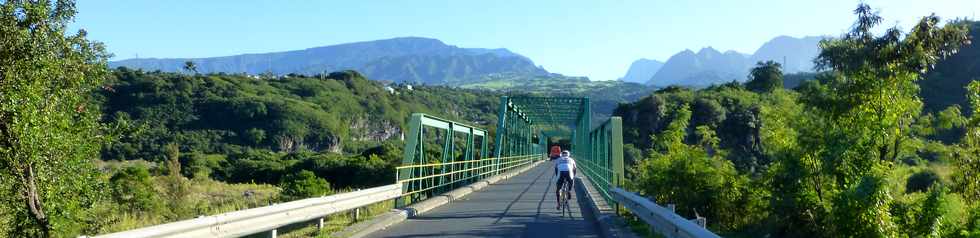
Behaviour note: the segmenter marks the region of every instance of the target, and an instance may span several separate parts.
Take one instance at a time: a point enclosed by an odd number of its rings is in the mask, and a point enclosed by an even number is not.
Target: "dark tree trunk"
[[[49,233],[51,229],[49,221],[44,212],[43,206],[43,202],[39,196],[36,184],[36,177],[33,170],[33,165],[28,164],[24,175],[23,180],[26,190],[25,192],[27,205],[31,214],[30,218],[36,222],[40,228],[42,238],[43,237],[50,237]]]

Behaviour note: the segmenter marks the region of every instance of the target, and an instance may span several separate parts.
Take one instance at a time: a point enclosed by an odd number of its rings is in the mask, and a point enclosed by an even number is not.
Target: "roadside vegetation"
[[[883,20],[865,4],[854,10],[858,18],[851,31],[838,38],[824,40],[816,62],[821,73],[810,75],[813,79],[800,81],[794,78],[795,90],[785,90],[779,63],[761,62],[752,70],[746,83],[730,83],[697,90],[673,87],[662,89],[634,103],[621,105],[614,114],[624,118],[627,161],[632,165],[628,175],[628,187],[663,204],[676,204],[678,213],[686,217],[707,217],[709,229],[731,237],[980,237],[979,169],[980,83],[973,78],[962,97],[943,97],[941,102],[928,102],[934,98],[926,94],[927,105],[949,105],[942,110],[924,110],[919,83],[938,62],[949,65],[953,62],[943,60],[965,48],[974,53],[977,48],[970,47],[969,29],[980,29],[979,23],[958,20],[943,24],[937,16],[925,17],[907,33],[893,28],[878,36],[875,29]],[[931,83],[953,84],[960,79],[935,80]],[[970,99],[958,102],[947,98]]]

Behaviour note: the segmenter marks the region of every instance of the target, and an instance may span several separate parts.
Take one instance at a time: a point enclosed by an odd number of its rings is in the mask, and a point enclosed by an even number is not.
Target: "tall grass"
[[[99,223],[103,223],[102,228],[96,233],[110,233],[128,230],[198,217],[269,205],[278,198],[280,189],[272,185],[254,184],[230,184],[208,179],[194,179],[188,180],[190,193],[180,203],[182,207],[173,211],[167,209],[135,213],[110,202],[98,205],[96,211],[100,218]],[[162,191],[162,177],[154,177],[154,183],[158,191]]]

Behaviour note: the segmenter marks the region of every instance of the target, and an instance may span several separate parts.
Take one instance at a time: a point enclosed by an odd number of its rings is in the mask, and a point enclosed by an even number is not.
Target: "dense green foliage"
[[[684,88],[666,88],[636,102],[621,105],[613,114],[623,117],[624,129],[624,141],[642,150],[657,149],[658,138],[651,136],[665,131],[670,124],[675,119],[669,111],[670,105],[687,105],[692,114],[691,121],[684,132],[696,132],[698,127],[710,128],[719,140],[718,148],[728,152],[719,155],[731,160],[739,170],[757,171],[769,165],[771,159],[765,155],[760,141],[763,137],[762,122],[763,112],[771,107],[780,110],[799,110],[794,103],[796,95],[790,92],[780,90],[770,94],[760,94],[749,91],[739,84],[726,84],[695,91]],[[679,137],[684,143],[695,144],[703,139],[696,133],[686,133],[687,136]]]
[[[758,64],[746,86],[732,83],[702,89],[666,88],[636,102],[621,105],[614,113],[624,119],[624,138],[629,147],[644,151],[628,153],[634,165],[629,175],[632,188],[663,203],[677,204],[679,214],[691,217],[696,214],[708,217],[709,228],[732,236],[817,237],[967,237],[976,236],[977,215],[978,155],[976,112],[970,120],[956,106],[931,113],[923,113],[917,83],[939,60],[954,54],[960,45],[968,43],[965,25],[957,23],[941,25],[935,16],[924,17],[908,34],[891,28],[878,37],[872,29],[882,21],[868,6],[862,5],[855,12],[859,18],[852,31],[839,38],[823,40],[817,65],[827,73],[793,76],[815,80],[801,80],[795,91],[786,90],[776,84],[785,80],[757,80],[778,78],[774,65]]]
[[[82,232],[88,222],[96,218],[88,211],[94,203],[102,198],[100,191],[103,185],[91,163],[93,158],[97,158],[105,137],[98,122],[98,106],[91,103],[90,92],[96,89],[107,76],[106,63],[107,55],[102,44],[89,41],[84,31],[69,33],[69,26],[75,14],[74,1],[0,1],[0,237],[61,237]]]
[[[674,204],[683,209],[679,210],[680,214],[690,217],[697,215],[717,219],[723,230],[738,230],[757,224],[765,216],[763,194],[750,190],[750,180],[747,175],[739,174],[731,161],[723,159],[717,149],[717,139],[711,133],[698,133],[700,138],[698,144],[688,145],[683,142],[690,119],[692,114],[687,105],[681,105],[671,111],[673,119],[660,135],[655,135],[657,144],[651,151],[649,158],[639,162],[634,169],[635,177],[631,180],[632,186],[645,194],[652,195],[659,204]],[[714,131],[706,126],[699,126],[698,131]]]

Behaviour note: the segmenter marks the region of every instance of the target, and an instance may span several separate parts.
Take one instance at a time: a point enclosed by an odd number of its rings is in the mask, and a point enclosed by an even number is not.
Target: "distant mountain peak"
[[[704,47],[700,49],[697,53],[697,55],[718,55],[722,53],[709,46],[708,47]]]
[[[626,82],[645,83],[663,66],[663,62],[658,61],[644,58],[642,58],[633,62],[630,66],[625,76],[619,79]]]
[[[782,64],[784,73],[792,73],[812,71],[814,66],[813,60],[819,53],[819,42],[827,37],[820,36],[808,36],[799,38],[782,35],[774,38],[763,44],[750,58],[751,62],[768,61],[774,61]]]

